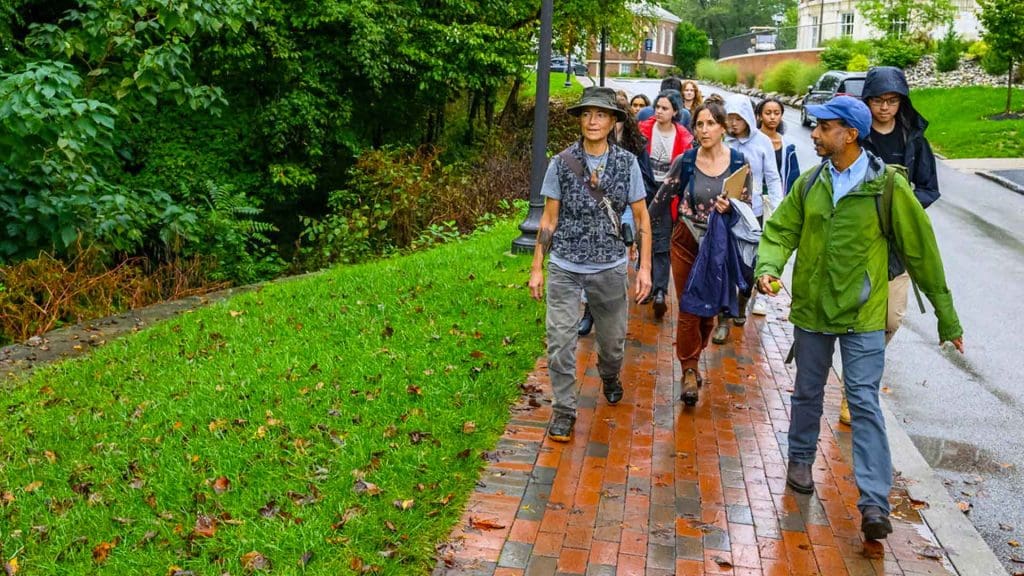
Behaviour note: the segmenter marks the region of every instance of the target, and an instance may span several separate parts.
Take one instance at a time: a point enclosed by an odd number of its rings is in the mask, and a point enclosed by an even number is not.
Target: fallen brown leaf
[[[250,551],[250,552],[243,554],[241,558],[242,568],[248,573],[259,571],[264,572],[270,571],[272,562],[258,551]]]
[[[505,525],[499,523],[495,520],[489,519],[484,519],[471,516],[469,521],[470,527],[482,530],[493,530],[505,528]]]
[[[212,488],[216,494],[221,494],[229,490],[230,486],[230,480],[225,476],[221,476],[213,481]]]
[[[18,573],[19,566],[18,559],[15,557],[4,563],[4,572],[6,576],[13,576]]]
[[[929,509],[929,505],[926,501],[911,499],[909,501],[912,509],[916,510]]]
[[[31,493],[37,490],[43,486],[43,482],[38,480],[30,483],[24,487],[24,492]]]
[[[415,503],[413,499],[405,499],[401,500],[394,500],[393,505],[400,510],[406,511],[412,508]]]
[[[941,559],[945,557],[945,554],[942,548],[932,545],[928,545],[917,551],[918,554],[923,557],[933,559]]]
[[[724,569],[731,569],[733,566],[731,562],[720,556],[716,555],[711,558],[718,566]]]
[[[359,479],[354,483],[354,491],[358,494],[366,494],[372,496],[377,496],[383,491],[375,484]]]
[[[467,421],[463,423],[462,432],[464,434],[471,434],[476,431],[477,427],[474,421]]]
[[[215,519],[208,516],[201,515],[197,517],[194,528],[193,533],[196,536],[207,538],[211,538],[215,536],[217,529],[217,523]]]
[[[1008,545],[1012,547],[1020,547],[1021,545],[1019,541],[1015,540],[1008,540]]]
[[[298,562],[299,566],[305,568],[309,563],[312,559],[314,555],[312,551],[307,551],[303,553]]]
[[[964,513],[966,513],[970,511],[971,505],[969,502],[963,501],[957,501],[956,503],[958,508]]]
[[[112,542],[102,542],[92,549],[92,553],[93,559],[95,563],[100,564],[104,563],[107,559],[112,549],[116,547],[117,541]]]

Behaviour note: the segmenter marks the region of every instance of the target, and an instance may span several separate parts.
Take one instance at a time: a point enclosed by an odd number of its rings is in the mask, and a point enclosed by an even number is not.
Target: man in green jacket
[[[962,331],[946,281],[932,225],[904,177],[860,146],[871,130],[871,113],[859,99],[842,95],[821,106],[808,106],[808,112],[819,120],[811,135],[818,155],[827,159],[823,167],[803,173],[766,225],[759,246],[756,272],[760,291],[774,295],[785,264],[793,251],[797,252],[793,274],[791,320],[796,328],[794,337],[797,370],[792,400],[788,455],[787,484],[797,492],[812,494],[814,488],[811,467],[814,461],[826,384],[836,339],[840,345],[846,394],[853,414],[853,449],[855,478],[860,493],[861,529],[867,539],[884,539],[891,531],[888,497],[892,482],[892,466],[884,421],[879,402],[879,389],[884,366],[888,268],[888,246],[876,201],[885,191],[887,180],[892,178],[891,233],[909,273],[936,309],[940,344],[948,340],[962,353]],[[808,178],[815,178],[805,196],[803,192]]]

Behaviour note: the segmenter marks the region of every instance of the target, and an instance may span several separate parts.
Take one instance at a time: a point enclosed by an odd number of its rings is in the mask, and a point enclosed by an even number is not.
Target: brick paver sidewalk
[[[801,575],[945,574],[956,573],[900,487],[893,491],[894,533],[882,543],[862,541],[849,450],[849,428],[837,424],[838,382],[834,376],[826,397],[825,420],[814,470],[816,493],[807,497],[786,489],[784,459],[794,367],[783,364],[792,339],[792,327],[784,320],[789,302],[776,297],[769,317],[751,317],[744,328],[733,328],[727,345],[711,345],[705,354],[705,382],[697,407],[685,408],[679,400],[679,368],[674,359],[674,307],[660,324],[652,319],[650,307],[632,306],[624,374],[626,396],[618,406],[608,406],[601,394],[592,336],[580,340],[581,403],[573,441],[561,445],[544,437],[551,411],[545,363],[542,359],[524,387],[525,393],[449,544],[440,548],[436,574],[511,575],[666,575],[670,574]]]

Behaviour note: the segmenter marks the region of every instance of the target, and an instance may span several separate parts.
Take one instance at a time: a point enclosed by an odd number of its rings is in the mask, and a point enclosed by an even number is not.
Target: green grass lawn
[[[110,344],[81,359],[50,366],[30,376],[3,381],[0,438],[0,562],[17,561],[20,575],[138,575],[247,573],[265,561],[279,574],[349,575],[374,565],[378,574],[428,574],[433,566],[434,546],[447,537],[486,461],[480,455],[495,446],[525,377],[543,351],[544,307],[527,297],[529,258],[505,256],[519,221],[499,224],[493,230],[425,252],[363,265],[339,268],[274,284],[179,317]]]
[[[1004,112],[1007,92],[1005,88],[987,87],[969,87],[950,89],[931,88],[913,90],[911,96],[915,107],[930,123],[926,135],[935,151],[950,158],[1024,157],[1024,120],[990,120],[986,117]],[[1014,89],[1013,106],[1016,111],[1024,110],[1024,89]]]
[[[571,102],[576,100],[582,93],[583,89],[582,85],[578,83],[575,76],[571,76],[571,87],[564,87],[566,75],[564,72],[550,73],[550,99],[556,99]],[[529,72],[520,90],[520,98],[526,100],[534,100],[536,93],[536,84],[537,76],[535,72]]]

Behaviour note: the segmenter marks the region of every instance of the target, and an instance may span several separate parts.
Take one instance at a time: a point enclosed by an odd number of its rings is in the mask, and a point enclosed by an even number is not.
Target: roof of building
[[[656,18],[660,21],[665,21],[676,24],[681,23],[681,18],[661,7],[654,4],[630,4],[629,9],[636,14],[645,17]]]

